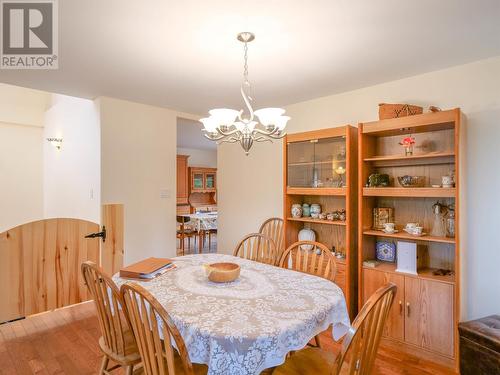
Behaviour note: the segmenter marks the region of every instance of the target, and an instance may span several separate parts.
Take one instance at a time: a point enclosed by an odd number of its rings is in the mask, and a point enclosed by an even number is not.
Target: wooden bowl
[[[233,263],[226,262],[222,263],[214,263],[204,266],[206,271],[207,276],[210,281],[218,283],[224,283],[231,282],[235,280],[239,277],[240,273],[240,265]]]

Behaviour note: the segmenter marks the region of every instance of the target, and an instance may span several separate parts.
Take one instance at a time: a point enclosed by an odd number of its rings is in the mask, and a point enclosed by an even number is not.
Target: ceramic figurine
[[[343,209],[339,211],[339,220],[344,221],[346,221],[346,211],[347,210]]]

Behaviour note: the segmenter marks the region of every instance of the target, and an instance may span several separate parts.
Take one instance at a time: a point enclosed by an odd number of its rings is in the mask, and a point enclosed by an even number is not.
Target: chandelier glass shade
[[[244,43],[244,64],[243,81],[240,90],[241,95],[246,106],[246,110],[238,110],[223,108],[213,109],[208,112],[210,116],[200,120],[204,127],[204,135],[209,139],[218,143],[226,142],[233,143],[239,142],[247,155],[254,142],[263,142],[283,138],[285,134],[284,130],[290,117],[284,116],[285,110],[280,108],[264,108],[253,111],[252,103],[253,99],[250,94],[251,87],[248,77],[248,43],[255,39],[254,33],[246,32],[242,32],[236,37],[240,42]]]

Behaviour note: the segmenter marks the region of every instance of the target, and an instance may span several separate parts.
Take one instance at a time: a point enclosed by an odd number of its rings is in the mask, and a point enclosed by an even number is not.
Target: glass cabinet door
[[[288,167],[287,165],[288,186],[293,187],[309,187],[313,188],[330,187],[344,187],[346,182],[345,178],[346,168],[346,144],[344,136],[298,142],[294,142],[287,145],[288,149]]]
[[[209,173],[205,173],[205,188],[208,189],[215,189],[215,173],[211,172],[207,172]]]
[[[192,189],[195,190],[200,190],[204,189],[204,176],[202,172],[194,172],[192,176]]]
[[[287,169],[287,185],[291,187],[311,187],[313,178],[314,160],[314,143],[308,140],[307,141],[288,143],[287,146],[288,164]]]

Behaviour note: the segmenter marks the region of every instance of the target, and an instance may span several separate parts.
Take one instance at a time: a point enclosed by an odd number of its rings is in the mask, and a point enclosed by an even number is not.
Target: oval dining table
[[[259,374],[265,369],[282,364],[289,352],[301,349],[316,335],[332,326],[332,333],[335,340],[340,339],[351,326],[342,290],[331,281],[311,275],[223,254],[199,254],[172,258],[176,267],[152,280],[138,282],[150,292],[164,307],[172,318],[184,340],[192,362],[208,365],[210,375]],[[230,283],[213,283],[207,279],[203,265],[216,262],[234,262],[241,266],[240,278]],[[118,286],[131,280],[120,278],[117,273],[113,278]]]

